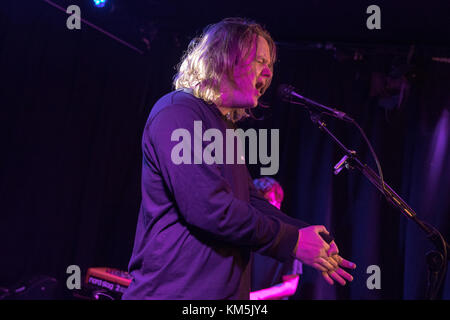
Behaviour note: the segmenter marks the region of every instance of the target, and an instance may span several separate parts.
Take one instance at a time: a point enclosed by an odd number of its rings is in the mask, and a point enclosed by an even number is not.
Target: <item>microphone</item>
[[[344,121],[353,122],[354,120],[343,112],[323,105],[305,97],[298,93],[296,88],[290,85],[285,84],[281,84],[278,88],[278,96],[284,101],[291,103],[294,98],[298,99],[307,104],[315,107],[334,117]]]

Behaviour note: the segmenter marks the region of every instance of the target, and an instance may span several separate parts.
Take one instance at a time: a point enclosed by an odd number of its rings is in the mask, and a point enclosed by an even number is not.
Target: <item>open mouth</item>
[[[258,91],[261,96],[263,93],[263,88],[264,86],[263,82],[257,82],[255,85],[256,90]]]

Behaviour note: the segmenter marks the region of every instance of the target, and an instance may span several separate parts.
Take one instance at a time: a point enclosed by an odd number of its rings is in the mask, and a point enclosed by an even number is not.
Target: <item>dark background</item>
[[[107,266],[126,270],[132,247],[140,200],[141,136],[146,119],[156,98],[170,91],[175,68],[190,40],[208,24],[229,16],[241,16],[253,19],[265,25],[279,45],[279,55],[271,88],[264,97],[271,109],[257,111],[265,120],[250,120],[242,126],[280,129],[280,170],[275,177],[285,188],[284,212],[313,224],[324,224],[334,234],[342,256],[357,263],[354,282],[344,287],[330,287],[312,268],[304,268],[297,299],[423,299],[427,275],[424,254],[432,248],[419,228],[386,203],[375,188],[357,171],[343,171],[335,177],[331,168],[343,155],[328,137],[314,127],[303,109],[280,102],[274,95],[279,82],[293,84],[304,95],[322,103],[345,111],[358,121],[372,143],[381,163],[386,182],[426,221],[439,229],[446,239],[450,239],[449,208],[450,64],[432,58],[450,58],[449,1],[275,1],[271,3],[235,1],[109,1],[104,9],[95,8],[90,1],[52,1],[63,9],[72,4],[80,5],[82,18],[130,44],[133,49],[82,22],[81,30],[67,30],[67,14],[45,1],[3,1],[0,7],[0,134],[3,150],[0,161],[0,286],[7,287],[36,274],[51,275],[61,283],[57,298],[69,298],[72,294],[65,288],[66,268],[73,263],[85,271],[90,267]],[[351,125],[327,119],[328,127],[375,170],[375,165],[361,136]],[[381,30],[367,30],[366,7],[375,3],[381,7]],[[377,264],[381,270],[381,290],[368,290],[366,268]],[[450,280],[448,276],[440,298],[450,299]],[[399,107],[398,95],[403,84],[404,95]],[[251,165],[251,173],[256,178],[260,171]]]

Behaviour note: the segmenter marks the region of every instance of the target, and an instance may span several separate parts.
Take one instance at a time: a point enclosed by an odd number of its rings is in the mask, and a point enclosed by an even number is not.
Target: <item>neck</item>
[[[231,112],[233,112],[235,108],[224,107],[218,106],[217,107],[222,114],[222,115],[226,115]]]
[[[217,107],[222,114],[227,120],[232,122],[235,123],[240,120],[247,117],[247,115],[244,109],[240,108],[233,108],[221,107]]]

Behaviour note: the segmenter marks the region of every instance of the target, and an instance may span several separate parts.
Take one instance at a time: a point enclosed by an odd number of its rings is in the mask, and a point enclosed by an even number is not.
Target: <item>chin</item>
[[[239,108],[255,108],[258,104],[259,97],[255,94],[255,95],[246,94],[248,95],[243,95],[235,97],[232,102],[230,106],[230,107]]]
[[[249,108],[253,108],[257,107],[258,103],[258,99],[259,101],[258,97],[254,97],[256,98],[252,99],[251,103],[249,103]]]

